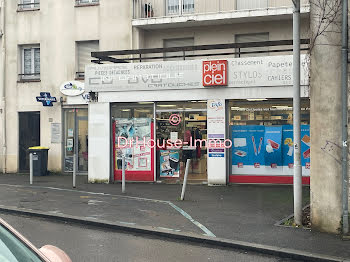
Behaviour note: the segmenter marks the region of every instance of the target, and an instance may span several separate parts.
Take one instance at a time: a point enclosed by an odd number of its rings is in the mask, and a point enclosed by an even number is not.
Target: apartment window
[[[99,51],[99,43],[98,39],[93,41],[81,41],[77,42],[76,47],[77,45],[77,67],[76,78],[84,78],[85,66],[86,65],[91,63],[91,52]]]
[[[194,0],[166,0],[166,7],[167,15],[177,15],[189,13],[193,13],[194,11]]]
[[[239,34],[235,35],[235,42],[238,43],[256,42],[269,41],[269,33],[257,33],[253,34]],[[238,57],[242,57],[263,56],[267,56],[269,48],[267,47],[254,47],[250,48],[241,48],[235,51],[239,54],[235,55]],[[244,52],[249,52],[249,54],[244,54]]]
[[[38,46],[23,46],[21,49],[22,57],[21,66],[22,68],[20,76],[20,80],[35,80],[40,79],[40,47]]]
[[[40,0],[20,0],[18,4],[18,10],[25,11],[23,10],[28,10],[39,9],[40,7]]]
[[[75,0],[75,4],[78,6],[83,5],[88,5],[95,4],[99,3],[99,0]]]
[[[237,6],[235,7],[239,10],[246,9],[250,9],[267,8],[268,6],[268,0],[237,0],[236,4]]]
[[[165,39],[164,42],[164,48],[178,47],[189,46],[193,46],[194,44],[194,38],[182,38],[180,39]],[[185,52],[179,51],[181,52],[174,52],[164,53],[164,61],[171,61],[180,60],[184,60],[184,54],[185,55],[189,55],[193,54],[193,51],[188,51],[184,53]],[[169,58],[174,56],[180,56],[176,58]],[[189,59],[190,58],[185,58],[185,59]]]

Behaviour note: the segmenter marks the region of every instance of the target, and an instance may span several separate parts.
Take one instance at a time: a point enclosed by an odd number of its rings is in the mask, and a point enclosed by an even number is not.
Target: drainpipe
[[[2,69],[1,76],[2,74],[2,84],[1,82],[2,87],[0,89],[0,96],[2,108],[2,141],[3,148],[2,149],[3,159],[2,168],[3,168],[2,172],[6,174],[6,157],[7,153],[6,138],[6,92],[5,88],[6,80],[6,56],[5,25],[5,13],[6,11],[5,0],[2,0],[1,11],[1,31],[2,37],[1,35],[2,51],[1,49],[2,55],[2,59],[1,63]]]
[[[300,141],[301,129],[300,131],[301,125],[300,116],[301,112],[300,105],[300,0],[293,0],[294,7],[293,12],[293,117],[294,149],[294,177],[293,182],[294,204],[294,222],[301,227],[302,223],[302,177],[301,154],[301,148]]]
[[[343,233],[344,235],[349,233],[348,212],[349,212],[348,207],[348,170],[347,165],[348,149],[347,145],[348,135],[347,117],[348,105],[348,96],[347,92],[348,86],[348,0],[343,0],[342,15],[342,71],[342,127],[342,139],[343,143],[342,150],[342,191],[343,225]]]

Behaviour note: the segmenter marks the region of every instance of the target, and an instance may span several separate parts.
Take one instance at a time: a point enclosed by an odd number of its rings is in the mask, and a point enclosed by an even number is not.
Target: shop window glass
[[[230,137],[233,143],[230,160],[231,160],[232,175],[245,175],[292,176],[294,164],[293,121],[293,104],[292,99],[254,99],[252,100],[242,100],[230,101],[229,108]],[[302,99],[301,106],[301,139],[302,167],[304,176],[308,176],[310,171],[310,106],[309,99]]]
[[[111,110],[112,116],[113,137],[114,167],[114,173],[116,181],[121,179],[122,161],[122,157],[125,156],[126,166],[126,172],[127,180],[154,181],[154,172],[153,167],[154,156],[153,149],[148,144],[149,141],[154,138],[153,127],[153,120],[154,116],[153,111],[153,103],[144,103],[127,104],[121,103],[113,105]]]
[[[64,153],[65,151],[64,159],[64,168],[65,172],[73,172],[74,154],[76,154],[76,165],[78,172],[88,172],[88,110],[85,108],[75,108],[71,109],[64,109]]]
[[[207,150],[204,144],[194,143],[195,139],[207,140],[207,105],[206,101],[192,101],[190,102],[175,102],[157,103],[156,112],[156,128],[157,140],[160,141],[157,150],[157,175],[158,179],[183,179],[186,160],[191,158],[191,164],[189,168],[189,180],[203,181],[207,181]],[[174,146],[177,139],[181,141],[181,145],[178,149]]]

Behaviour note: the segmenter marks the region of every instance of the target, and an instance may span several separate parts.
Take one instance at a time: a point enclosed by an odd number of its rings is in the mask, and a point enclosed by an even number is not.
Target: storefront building
[[[229,183],[292,183],[293,168],[292,89],[292,55],[237,58],[214,60],[173,61],[104,65],[90,65],[86,67],[85,78],[85,87],[87,92],[92,92],[94,98],[89,104],[89,138],[88,173],[90,182],[105,182],[121,179],[122,155],[126,157],[126,180],[131,181],[163,181],[175,183],[182,179],[184,175],[186,161],[190,158],[189,181],[197,183],[207,183],[211,185],[223,185]],[[303,183],[308,184],[310,164],[309,97],[307,57],[303,55],[301,60],[302,110],[302,145]]]

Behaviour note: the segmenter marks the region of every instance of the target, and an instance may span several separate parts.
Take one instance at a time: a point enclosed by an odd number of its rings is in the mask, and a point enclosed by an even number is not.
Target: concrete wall
[[[61,123],[61,104],[57,103],[51,108],[44,108],[41,104],[36,102],[36,98],[42,90],[48,92],[59,99],[62,95],[58,89],[62,82],[75,79],[76,65],[76,41],[91,40],[100,40],[100,50],[131,49],[131,1],[126,0],[110,1],[101,1],[100,5],[80,7],[74,7],[74,1],[63,1],[49,0],[40,2],[40,11],[17,12],[17,1],[7,1],[6,15],[7,47],[6,88],[7,98],[7,143],[7,172],[17,172],[18,166],[18,112],[31,111],[41,111],[41,145],[50,147],[49,156],[49,171],[61,171],[62,144],[51,144],[49,118],[54,122]],[[25,44],[40,44],[41,60],[41,82],[17,83],[21,58],[18,47]]]
[[[88,181],[94,183],[108,183],[110,178],[110,160],[111,152],[110,140],[111,136],[110,127],[111,123],[110,114],[110,103],[90,103],[89,106],[89,161],[88,166],[89,170]]]
[[[342,205],[341,166],[341,121],[342,117],[341,112],[341,35],[337,31],[337,27],[333,25],[322,35],[316,39],[315,45],[311,54],[311,77],[310,81],[311,95],[311,168],[311,214],[312,226],[316,229],[333,233],[337,233],[341,226]],[[310,24],[312,32],[316,32],[319,25],[317,20],[312,19]],[[316,13],[320,10],[311,9],[311,17],[316,17]]]
[[[269,32],[269,40],[279,40],[292,39],[292,20],[284,20],[280,21],[272,21],[261,23],[238,23],[226,25],[214,26],[205,26],[188,28],[184,28],[160,30],[144,30],[143,34],[144,38],[144,48],[152,48],[163,47],[163,39],[180,38],[186,38],[193,37],[195,45],[214,44],[218,44],[233,43],[235,40],[235,34],[239,34],[262,33]],[[309,24],[308,19],[303,19],[302,21],[301,38],[307,38],[309,34]],[[276,53],[276,55],[281,55],[284,53]],[[281,47],[274,47],[275,50]],[[273,53],[269,54],[273,56]]]

